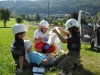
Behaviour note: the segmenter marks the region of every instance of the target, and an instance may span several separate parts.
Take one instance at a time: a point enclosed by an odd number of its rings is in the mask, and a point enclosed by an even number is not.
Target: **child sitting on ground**
[[[53,65],[55,60],[56,60],[55,56],[58,56],[56,54],[52,55],[52,54],[48,56],[42,53],[37,52],[33,51],[32,50],[32,42],[29,40],[25,40],[24,42],[26,51],[30,59],[30,63],[35,63],[41,66],[44,66]]]

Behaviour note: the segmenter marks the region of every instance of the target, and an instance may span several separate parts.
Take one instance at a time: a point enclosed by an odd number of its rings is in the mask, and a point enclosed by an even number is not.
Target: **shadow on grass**
[[[1,28],[12,28],[10,27],[0,27]]]
[[[92,48],[87,48],[86,50],[98,53],[100,53],[100,49],[99,48],[95,48],[91,49]]]
[[[85,68],[77,68],[79,69],[75,69],[71,71],[73,75],[98,75],[96,74],[95,74],[89,71],[84,69]]]
[[[100,74],[95,74],[89,71],[84,69],[85,68],[79,68],[75,69],[66,71],[69,72],[67,73],[72,72],[72,75],[98,75]],[[56,72],[56,75],[58,75],[58,71],[59,73],[58,69],[55,69],[54,71],[54,68],[52,72],[50,69],[47,69],[45,74],[43,75],[48,75],[49,72],[49,75],[50,75],[51,72],[51,75]],[[17,75],[33,75],[32,71],[27,70],[25,71],[21,74],[14,74]]]

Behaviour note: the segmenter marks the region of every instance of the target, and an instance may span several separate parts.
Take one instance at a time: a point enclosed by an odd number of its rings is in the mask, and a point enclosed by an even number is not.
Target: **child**
[[[47,53],[51,53],[55,51],[55,47],[56,46],[47,44],[49,33],[48,29],[49,27],[49,23],[47,21],[43,20],[40,22],[39,29],[36,30],[34,34],[34,46],[36,50],[36,51],[41,53],[42,52]]]
[[[40,54],[42,53],[32,51],[32,42],[30,40],[26,40],[24,41],[25,45],[25,49],[30,59],[30,63],[35,63],[39,65],[40,66],[42,66],[53,65],[55,60],[57,59],[53,57],[57,55],[53,55],[47,56],[44,54]]]
[[[61,36],[56,30],[55,28],[53,31],[54,32],[55,32],[59,38],[63,43],[67,43],[67,47],[69,51],[66,56],[66,54],[65,54],[59,57],[55,62],[55,63],[57,67],[58,68],[62,71],[65,71],[72,68],[74,64],[78,61],[80,54],[80,45],[81,47],[80,40],[80,34],[78,26],[78,22],[74,19],[69,19],[66,23],[66,29],[68,30],[69,34],[60,28],[59,29],[61,32],[65,34],[68,38],[66,39]],[[71,75],[71,73],[69,74]]]
[[[15,62],[18,61],[19,61],[19,69],[18,70],[20,73],[24,71],[22,71],[23,69],[23,65],[25,53],[24,42],[23,38],[25,37],[25,34],[27,30],[24,25],[20,24],[17,24],[12,27],[12,32],[15,36],[15,38],[12,43],[11,48],[12,55]]]

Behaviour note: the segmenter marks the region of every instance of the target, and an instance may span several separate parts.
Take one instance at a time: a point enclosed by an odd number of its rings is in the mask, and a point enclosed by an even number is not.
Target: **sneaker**
[[[18,68],[17,68],[16,74],[20,74],[24,72],[20,69]]]

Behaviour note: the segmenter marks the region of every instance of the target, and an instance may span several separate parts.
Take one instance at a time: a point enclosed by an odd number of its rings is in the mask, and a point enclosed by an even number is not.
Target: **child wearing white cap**
[[[32,42],[29,40],[25,40],[24,43],[25,45],[25,49],[29,57],[28,60],[30,63],[35,63],[41,66],[52,65],[56,59],[56,58],[53,57],[57,55],[54,55],[47,56],[44,54],[42,54],[38,52],[32,51]]]
[[[20,73],[23,72],[23,66],[25,53],[24,42],[23,38],[25,37],[25,34],[27,30],[25,26],[21,24],[15,24],[12,28],[12,32],[15,37],[12,43],[11,47],[11,51],[13,58],[15,62],[15,64],[17,60],[19,64],[19,69],[18,70]]]
[[[49,32],[48,27],[49,29],[49,24],[46,20],[42,20],[39,25],[39,27],[35,32],[33,37],[34,39],[34,47],[36,50],[38,52],[43,53],[41,52],[46,53],[53,53],[56,49],[57,48],[53,45],[54,44],[50,45],[47,43],[49,38],[48,39],[49,35]]]

